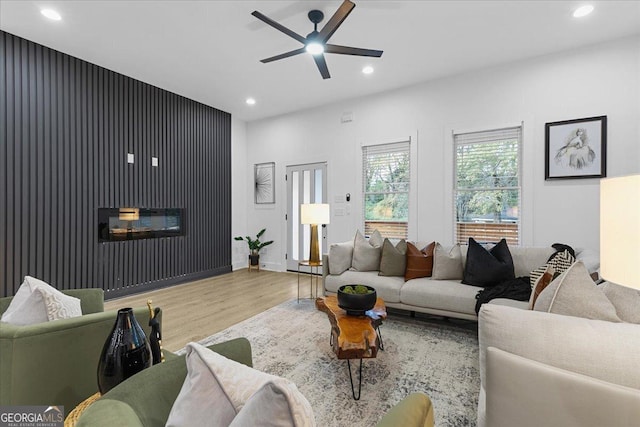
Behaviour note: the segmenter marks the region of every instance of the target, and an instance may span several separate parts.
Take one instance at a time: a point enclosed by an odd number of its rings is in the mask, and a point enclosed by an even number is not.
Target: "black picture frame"
[[[545,123],[545,180],[576,179],[606,178],[606,151],[607,129],[607,116],[598,116],[593,117]]]
[[[275,162],[270,162],[266,163],[254,164],[254,200],[255,204],[275,204]]]

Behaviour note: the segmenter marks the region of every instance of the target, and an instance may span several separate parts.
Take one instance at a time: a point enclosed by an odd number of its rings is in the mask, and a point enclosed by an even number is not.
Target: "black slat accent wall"
[[[13,296],[25,275],[37,277],[60,289],[103,288],[110,298],[231,271],[231,115],[224,112],[4,32],[0,32],[0,273],[1,296]],[[103,243],[97,242],[97,208],[102,207],[185,208],[186,235],[182,237]],[[127,153],[135,154],[135,164],[127,164]],[[159,167],[151,167],[151,156],[159,157]]]

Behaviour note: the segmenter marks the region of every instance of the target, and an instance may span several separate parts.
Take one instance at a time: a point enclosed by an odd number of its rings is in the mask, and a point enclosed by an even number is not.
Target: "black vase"
[[[118,311],[114,327],[106,341],[100,357],[97,374],[98,380],[98,388],[103,395],[118,384],[140,371],[152,365],[152,357],[150,345],[143,330],[137,321],[131,308],[125,308]]]

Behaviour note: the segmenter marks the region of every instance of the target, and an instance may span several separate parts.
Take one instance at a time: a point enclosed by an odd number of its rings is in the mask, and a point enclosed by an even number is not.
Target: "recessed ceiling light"
[[[58,21],[62,19],[60,14],[54,10],[50,9],[41,9],[41,14],[47,18],[53,20]]]
[[[246,101],[247,104],[250,105],[254,105],[256,104],[256,100],[253,98],[247,98]]]
[[[586,16],[591,13],[594,9],[594,6],[590,5],[585,5],[578,8],[574,11],[573,16],[574,17],[578,18]]]
[[[367,74],[371,74],[375,71],[374,70],[372,66],[366,66],[362,69],[362,73]]]

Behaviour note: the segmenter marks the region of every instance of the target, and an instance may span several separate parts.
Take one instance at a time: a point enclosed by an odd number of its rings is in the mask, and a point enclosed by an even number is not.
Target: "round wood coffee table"
[[[327,313],[331,326],[330,344],[338,359],[347,359],[353,398],[358,401],[361,395],[362,373],[362,359],[369,358],[375,358],[379,349],[384,351],[384,347],[379,327],[387,316],[385,304],[381,298],[377,298],[374,308],[361,316],[347,315],[346,311],[339,307],[336,296],[329,296],[316,299],[316,308]],[[358,394],[356,395],[352,377],[350,359],[359,359],[359,375]]]

